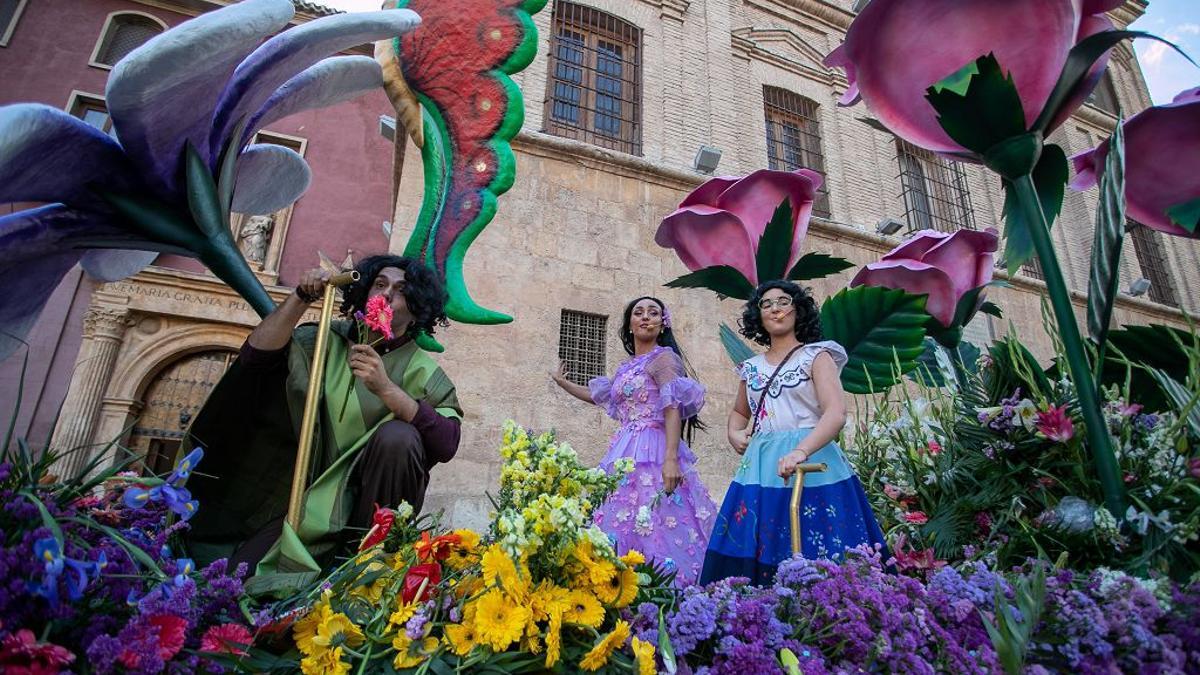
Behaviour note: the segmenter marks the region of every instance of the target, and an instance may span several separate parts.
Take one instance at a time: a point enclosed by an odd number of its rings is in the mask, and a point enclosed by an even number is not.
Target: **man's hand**
[[[677,457],[667,457],[664,461],[662,469],[662,474],[664,491],[668,495],[672,495],[674,492],[683,481],[683,476],[681,472]]]
[[[296,295],[305,304],[310,304],[323,296],[325,288],[330,277],[330,273],[321,269],[313,269],[307,271],[302,274],[296,288]]]
[[[382,359],[378,353],[370,345],[356,344],[350,347],[349,365],[354,376],[363,382],[367,389],[377,396],[382,398],[384,393],[396,386],[389,378]]]

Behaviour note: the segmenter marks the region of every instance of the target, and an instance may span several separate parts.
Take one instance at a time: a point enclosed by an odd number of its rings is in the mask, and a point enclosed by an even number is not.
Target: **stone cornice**
[[[823,55],[800,35],[788,28],[758,28],[749,26],[731,30],[731,46],[735,55],[767,63],[801,76],[844,89],[848,84],[840,72],[825,66],[821,63]],[[773,45],[783,45],[788,49],[804,57],[804,59],[798,59],[789,54],[769,48]]]
[[[536,156],[555,159],[587,168],[600,170],[684,191],[692,189],[710,177],[698,173],[669,167],[643,158],[602,148],[585,142],[568,139],[533,130],[522,130],[513,141],[514,149]]]
[[[1123,5],[1108,13],[1113,20],[1117,28],[1125,28],[1143,15],[1148,7],[1148,0],[1127,0]]]
[[[660,11],[660,18],[669,18],[677,21],[682,22],[687,11],[690,5],[690,0],[641,0],[642,2],[656,8]]]
[[[843,9],[823,0],[744,0],[745,3],[794,23],[806,25],[821,24],[842,34],[846,32],[855,16],[853,12]]]

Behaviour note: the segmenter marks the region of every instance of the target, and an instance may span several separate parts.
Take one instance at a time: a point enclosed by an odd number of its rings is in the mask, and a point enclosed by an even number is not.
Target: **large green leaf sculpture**
[[[925,296],[916,296],[903,291],[877,287],[862,286],[843,290],[825,301],[820,312],[824,336],[841,344],[849,354],[849,361],[843,370],[842,383],[847,393],[866,394],[881,391],[897,383],[901,376],[915,369],[924,350],[925,327],[930,318],[925,309]]]

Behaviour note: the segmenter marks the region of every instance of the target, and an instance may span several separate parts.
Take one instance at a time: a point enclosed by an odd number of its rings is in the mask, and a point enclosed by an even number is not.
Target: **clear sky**
[[[1164,44],[1147,40],[1137,40],[1134,45],[1147,80],[1153,101],[1158,104],[1167,103],[1180,91],[1200,85],[1200,69],[1191,64]],[[1149,32],[1168,39],[1179,46],[1195,60],[1200,63],[1200,0],[1151,0],[1145,15],[1132,25],[1133,29]],[[380,8],[381,0],[316,0],[325,5],[348,11],[367,11]]]
[[[1157,104],[1167,103],[1177,94],[1183,90],[1200,86],[1200,68],[1191,64],[1168,46],[1159,42],[1141,39],[1133,43],[1146,78],[1153,101]],[[1151,33],[1169,40],[1177,45],[1194,60],[1200,63],[1200,0],[1151,0],[1145,15],[1133,24],[1131,28]]]

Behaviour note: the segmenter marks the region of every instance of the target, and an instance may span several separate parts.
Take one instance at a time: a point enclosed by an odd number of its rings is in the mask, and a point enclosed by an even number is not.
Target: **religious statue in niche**
[[[275,214],[246,216],[242,222],[237,235],[238,246],[247,260],[256,264],[261,268],[264,262],[276,220]]]

